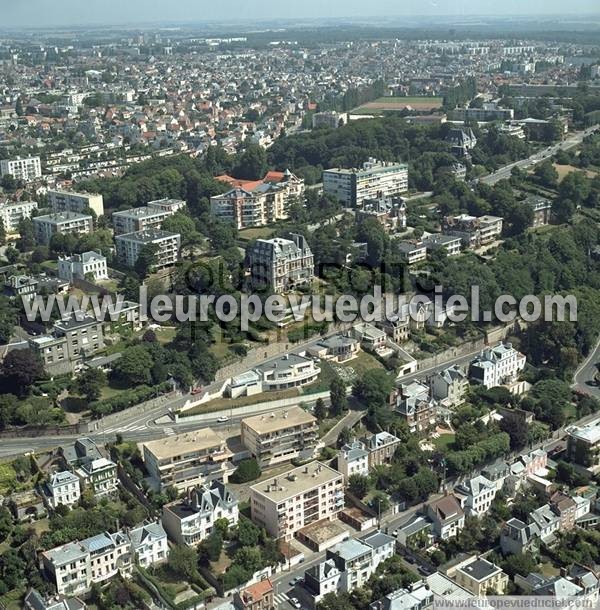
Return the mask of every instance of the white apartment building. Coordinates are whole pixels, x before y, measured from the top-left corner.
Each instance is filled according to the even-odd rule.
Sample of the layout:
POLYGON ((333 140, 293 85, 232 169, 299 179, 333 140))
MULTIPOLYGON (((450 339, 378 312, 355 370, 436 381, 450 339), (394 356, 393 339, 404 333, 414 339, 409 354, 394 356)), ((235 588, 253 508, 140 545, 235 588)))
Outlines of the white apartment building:
POLYGON ((168 559, 169 550, 167 536, 162 524, 158 520, 157 522, 149 523, 133 529, 129 532, 129 536, 131 543, 132 554, 141 567, 145 568, 163 563, 168 559))
POLYGON ((473 516, 480 517, 486 514, 490 508, 498 490, 496 484, 480 474, 479 475, 460 484, 454 489, 454 493, 460 502, 461 506, 468 516, 473 516))
POLYGON ((71 506, 77 503, 81 495, 80 481, 78 477, 69 471, 60 471, 62 472, 53 473, 44 487, 44 491, 48 504, 51 508, 55 508, 60 505, 71 506))
POLYGON ((325 519, 333 521, 344 506, 343 475, 330 467, 316 461, 306 465, 293 469, 284 476, 266 480, 250 487, 250 500, 252 520, 265 528, 268 533, 275 538, 281 538, 290 541, 299 530, 313 522, 325 519))
POLYGON ((235 526, 239 520, 238 500, 227 486, 219 481, 212 481, 210 484, 189 488, 184 498, 163 507, 162 523, 170 539, 177 544, 183 544, 193 546, 198 544, 205 539, 213 532, 215 522, 221 519, 226 519, 230 526, 235 526))
POLYGON ((89 461, 83 464, 77 469, 76 474, 84 484, 89 486, 93 491, 95 497, 100 498, 110 496, 117 493, 118 489, 117 467, 116 464, 107 458, 102 457, 97 459, 89 461))
POLYGON ((301 285, 309 284, 314 279, 314 259, 313 254, 304 236, 297 234, 292 234, 290 239, 277 238, 268 240, 258 239, 246 252, 253 285, 269 287, 276 293, 292 290, 301 285))
POLYGON ((186 202, 181 200, 169 199, 163 199, 150 202, 144 207, 134 208, 118 212, 112 213, 112 220, 115 236, 144 231, 161 229, 164 220, 178 211, 185 208, 186 202))
POLYGON ((33 226, 37 242, 42 245, 49 245, 53 235, 58 234, 73 234, 77 236, 93 232, 93 218, 89 215, 72 212, 61 212, 48 215, 33 217, 33 226))
POLYGON ((11 175, 17 180, 21 180, 25 182, 30 182, 42 177, 41 163, 39 155, 34 157, 23 158, 19 157, 12 159, 0 160, 0 174, 2 177, 6 175, 11 175))
POLYGON ((287 389, 307 385, 316 381, 321 371, 313 359, 294 353, 289 353, 259 366, 254 370, 259 376, 263 391, 274 391, 287 389))
POLYGON ((379 162, 371 157, 360 169, 346 169, 336 168, 325 170, 323 174, 323 192, 336 198, 346 207, 361 207, 366 199, 376 199, 384 197, 391 197, 402 194, 408 190, 408 166, 403 164, 379 162))
POLYGON ((76 254, 69 257, 58 257, 58 278, 71 282, 76 279, 85 280, 90 276, 96 281, 108 279, 108 275, 107 258, 92 250, 81 254, 76 254))
POLYGON ((22 201, 20 202, 8 202, 0 205, 0 219, 2 219, 5 230, 8 233, 13 233, 18 231, 18 226, 20 221, 26 218, 30 218, 33 211, 38 209, 38 203, 34 201, 22 201))
POLYGON ((244 445, 263 467, 295 459, 305 461, 312 458, 318 441, 318 423, 315 417, 299 406, 294 406, 284 410, 245 418, 241 422, 241 440, 244 445))
POLYGON ((129 267, 134 267, 142 248, 149 244, 156 246, 156 260, 155 269, 161 269, 175 264, 179 257, 179 253, 181 242, 180 234, 154 229, 150 229, 131 233, 116 235, 115 239, 116 251, 118 260, 123 264, 129 267))
POLYGON ((513 348, 512 343, 500 343, 492 348, 487 348, 482 351, 480 355, 473 360, 470 365, 469 376, 472 382, 482 385, 487 389, 505 384, 515 380, 519 373, 525 367, 526 361, 526 357, 522 354, 513 348))
POLYGON ((86 213, 90 208, 95 213, 97 217, 104 215, 103 195, 99 194, 92 194, 61 190, 48 190, 47 195, 49 204, 55 212, 68 211, 82 213, 86 213))
POLYGON ((235 470, 231 461, 233 454, 229 449, 225 440, 210 428, 205 428, 195 431, 146 442, 142 444, 142 454, 146 468, 156 483, 160 484, 161 489, 172 486, 183 492, 192 486, 208 483, 217 480, 227 483, 229 475, 235 470))
POLYGON ((337 469, 344 475, 344 479, 347 484, 349 477, 355 474, 365 476, 369 475, 369 453, 363 443, 357 440, 355 440, 350 443, 343 445, 337 457, 337 469))
POLYGON ((72 542, 44 552, 41 556, 42 563, 45 571, 57 589, 58 595, 76 595, 88 592, 93 583, 101 583, 111 579, 119 573, 126 576, 130 574, 132 565, 131 543, 127 535, 123 532, 111 533, 106 532, 79 542, 72 542))
POLYGON ((237 229, 264 226, 288 217, 286 204, 287 200, 285 191, 274 185, 262 184, 249 191, 242 188, 235 188, 223 194, 211 197, 211 213, 217 218, 225 222, 233 224, 237 229))

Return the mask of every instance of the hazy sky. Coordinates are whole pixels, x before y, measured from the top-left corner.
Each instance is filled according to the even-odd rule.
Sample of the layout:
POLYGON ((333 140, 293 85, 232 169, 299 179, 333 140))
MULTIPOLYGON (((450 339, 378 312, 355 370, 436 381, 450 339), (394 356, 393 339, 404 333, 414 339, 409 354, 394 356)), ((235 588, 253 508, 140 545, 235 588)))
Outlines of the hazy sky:
POLYGON ((584 13, 600 12, 600 3, 595 0, 358 0, 0 0, 0 26, 43 26, 89 24, 113 24, 144 23, 162 21, 174 22, 216 20, 240 20, 298 17, 332 17, 430 15, 478 15, 569 14, 574 16, 584 13))

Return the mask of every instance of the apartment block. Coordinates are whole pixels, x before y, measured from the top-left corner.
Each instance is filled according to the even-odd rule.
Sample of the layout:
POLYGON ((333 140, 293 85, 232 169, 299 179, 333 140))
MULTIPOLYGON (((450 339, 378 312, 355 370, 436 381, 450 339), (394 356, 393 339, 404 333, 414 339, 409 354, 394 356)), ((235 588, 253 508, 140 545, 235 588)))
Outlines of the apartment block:
POLYGON ((37 156, 33 157, 23 158, 19 157, 11 159, 0 160, 0 176, 12 175, 17 180, 21 180, 24 182, 31 182, 42 177, 41 162, 40 157, 37 156))
POLYGON ((108 270, 106 257, 95 251, 90 251, 80 254, 76 254, 69 257, 58 257, 58 278, 71 282, 75 280, 85 280, 91 277, 92 281, 96 281, 108 279, 108 270))
POLYGON ((149 473, 162 489, 171 486, 183 491, 192 486, 211 482, 217 480, 227 483, 229 475, 233 472, 234 468, 230 460, 234 455, 228 448, 225 440, 209 427, 199 430, 156 440, 146 442, 142 444, 142 454, 145 465, 149 473))
POLYGON ((317 419, 299 406, 295 406, 288 409, 268 414, 258 415, 243 419, 241 423, 241 437, 242 443, 251 453, 263 467, 295 459, 305 461, 313 457, 318 439, 318 426, 317 419))
POLYGON ((7 202, 3 204, 0 204, 0 218, 2 220, 6 233, 13 233, 18 231, 19 222, 26 218, 30 218, 33 211, 38 209, 38 203, 34 201, 23 201, 19 202, 7 202))
POLYGON ((145 207, 134 208, 127 210, 112 213, 112 220, 115 236, 143 231, 156 230, 160 230, 162 226, 163 221, 174 213, 160 207, 152 207, 149 205, 145 207))
POLYGON ((163 507, 162 523, 170 539, 177 544, 182 544, 193 546, 198 544, 209 536, 214 530, 214 523, 221 519, 226 519, 230 526, 235 526, 238 522, 239 515, 237 498, 224 483, 214 480, 210 484, 192 487, 188 488, 184 498, 163 507))
POLYGON ((343 475, 326 465, 318 462, 313 463, 293 469, 284 476, 264 481, 250 487, 250 500, 252 520, 265 527, 266 531, 275 538, 291 540, 298 531, 313 522, 325 519, 333 520, 344 506, 343 475))
POLYGON ((569 460, 587 468, 596 469, 600 466, 600 417, 582 426, 572 426, 567 430, 568 434, 567 451, 569 460))
POLYGON ((115 239, 116 251, 118 260, 123 264, 129 267, 134 267, 141 250, 146 246, 150 244, 156 246, 156 260, 155 269, 161 269, 175 264, 179 257, 179 253, 181 242, 180 234, 154 229, 148 229, 136 232, 116 235, 115 239))
POLYGON ((250 270, 252 284, 256 287, 268 287, 277 293, 292 290, 302 285, 310 284, 314 277, 314 259, 313 254, 304 236, 297 234, 292 234, 290 239, 277 238, 267 240, 259 239, 248 249, 246 253, 250 270))
POLYGON ((90 316, 84 315, 75 315, 68 319, 58 321, 54 324, 52 334, 35 337, 29 340, 29 347, 38 353, 43 363, 45 370, 52 375, 76 372, 82 367, 85 359, 104 348, 103 323, 90 316))
POLYGON ((61 190, 48 190, 47 195, 49 204, 55 212, 61 212, 68 211, 80 213, 86 213, 90 209, 95 213, 97 217, 104 215, 103 195, 99 194, 92 194, 61 190))
POLYGON ((500 237, 503 227, 503 218, 487 215, 479 217, 471 216, 466 214, 462 214, 457 216, 444 218, 442 225, 443 234, 460 237, 464 248, 476 248, 493 242, 500 237))
POLYGON ((263 391, 271 391, 282 390, 307 385, 317 380, 321 370, 312 359, 306 357, 295 353, 290 353, 282 356, 257 367, 255 371, 258 375, 261 383, 263 391))
POLYGON ((362 207, 365 200, 386 197, 393 197, 408 191, 408 166, 404 164, 380 162, 371 157, 361 168, 349 169, 334 168, 323 171, 323 192, 336 198, 346 207, 362 207))
POLYGON ((73 212, 60 212, 33 218, 33 225, 36 239, 39 244, 48 246, 53 235, 58 234, 72 234, 78 236, 93 232, 93 219, 90 215, 73 212))
POLYGON ((508 121, 514 119, 514 110, 511 108, 503 108, 494 103, 484 103, 481 108, 457 108, 450 111, 448 116, 450 121, 475 121, 480 122, 503 121, 508 121))

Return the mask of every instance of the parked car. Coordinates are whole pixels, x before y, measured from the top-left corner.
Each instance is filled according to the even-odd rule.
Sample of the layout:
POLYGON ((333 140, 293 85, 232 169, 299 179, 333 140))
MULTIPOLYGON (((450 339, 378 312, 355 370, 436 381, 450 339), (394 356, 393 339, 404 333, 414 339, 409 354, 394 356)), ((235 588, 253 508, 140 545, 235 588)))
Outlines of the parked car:
POLYGON ((290 604, 294 607, 298 609, 300 609, 303 607, 298 599, 299 598, 291 597, 289 600, 290 604))

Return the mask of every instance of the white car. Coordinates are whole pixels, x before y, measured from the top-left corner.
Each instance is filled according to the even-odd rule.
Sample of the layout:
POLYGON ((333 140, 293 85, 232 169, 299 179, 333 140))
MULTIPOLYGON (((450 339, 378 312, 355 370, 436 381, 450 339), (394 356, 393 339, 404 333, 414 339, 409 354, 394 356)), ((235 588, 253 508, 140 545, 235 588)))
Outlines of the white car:
POLYGON ((229 417, 227 416, 220 416, 217 420, 218 423, 224 423, 229 421, 229 417))
POLYGON ((290 600, 289 601, 292 606, 298 609, 300 609, 303 607, 298 599, 299 598, 292 597, 288 599, 290 600))

